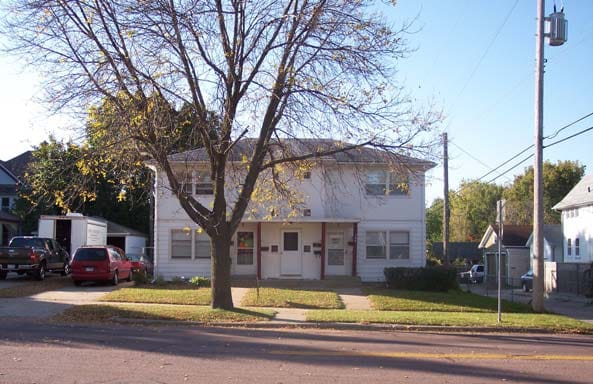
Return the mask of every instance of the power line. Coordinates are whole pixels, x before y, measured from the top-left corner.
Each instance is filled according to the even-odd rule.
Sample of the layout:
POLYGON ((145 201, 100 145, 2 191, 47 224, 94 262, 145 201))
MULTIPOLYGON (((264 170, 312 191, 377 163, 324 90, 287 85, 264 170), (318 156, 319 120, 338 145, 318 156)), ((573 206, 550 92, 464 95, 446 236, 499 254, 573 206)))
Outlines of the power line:
POLYGON ((551 139, 557 136, 560 132, 581 121, 591 116, 593 116, 593 112, 592 112, 560 128, 552 134, 544 137, 544 139, 551 139))
POLYGON ((544 146, 544 148, 547 148, 563 142, 580 135, 589 131, 593 130, 593 126, 588 128, 587 128, 576 133, 567 137, 554 142, 550 144, 544 146))
POLYGON ((491 183, 502 176, 514 169, 528 160, 534 156, 534 154, 531 154, 525 158, 508 169, 502 173, 489 180, 487 183, 491 183))

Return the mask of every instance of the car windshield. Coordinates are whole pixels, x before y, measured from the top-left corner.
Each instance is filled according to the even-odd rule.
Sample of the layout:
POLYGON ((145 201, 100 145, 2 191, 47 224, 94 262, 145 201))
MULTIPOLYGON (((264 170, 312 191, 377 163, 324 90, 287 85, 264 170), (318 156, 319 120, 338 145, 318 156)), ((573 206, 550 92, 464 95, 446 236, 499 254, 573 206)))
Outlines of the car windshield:
POLYGON ((132 261, 141 261, 141 255, 137 254, 126 254, 127 258, 132 261))
POLYGON ((107 254, 106 250, 103 248, 79 248, 76 252, 74 257, 74 261, 102 261, 106 260, 107 254))

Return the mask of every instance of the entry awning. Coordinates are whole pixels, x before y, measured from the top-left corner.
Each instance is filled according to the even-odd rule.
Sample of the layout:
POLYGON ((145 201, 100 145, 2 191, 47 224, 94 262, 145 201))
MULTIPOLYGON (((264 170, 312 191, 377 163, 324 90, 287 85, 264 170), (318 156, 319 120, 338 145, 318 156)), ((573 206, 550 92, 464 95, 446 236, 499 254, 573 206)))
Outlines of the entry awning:
POLYGON ((246 218, 241 221, 246 222, 255 223, 259 222, 264 223, 324 223, 358 223, 362 220, 359 218, 325 218, 303 217, 296 217, 292 218, 274 218, 269 220, 257 219, 252 219, 246 218))

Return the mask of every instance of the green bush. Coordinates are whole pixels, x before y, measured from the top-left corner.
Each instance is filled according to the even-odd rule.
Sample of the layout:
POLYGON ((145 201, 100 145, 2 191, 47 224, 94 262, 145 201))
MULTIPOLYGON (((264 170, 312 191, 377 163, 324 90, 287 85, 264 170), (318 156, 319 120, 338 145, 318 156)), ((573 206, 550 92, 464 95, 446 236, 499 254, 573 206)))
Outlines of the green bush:
POLYGON ((135 283, 135 285, 144 285, 148 284, 149 280, 148 276, 145 272, 141 271, 134 271, 133 274, 132 278, 135 283))
POLYGON ((446 291, 460 288, 457 281, 457 273, 456 269, 439 266, 440 267, 414 268, 405 268, 401 267, 393 268, 384 268, 385 279, 388 287, 394 289, 429 291, 446 291))
POLYGON ((197 285, 195 286, 202 287, 210 287, 211 284, 210 279, 200 276, 194 276, 189 280, 190 284, 197 285))

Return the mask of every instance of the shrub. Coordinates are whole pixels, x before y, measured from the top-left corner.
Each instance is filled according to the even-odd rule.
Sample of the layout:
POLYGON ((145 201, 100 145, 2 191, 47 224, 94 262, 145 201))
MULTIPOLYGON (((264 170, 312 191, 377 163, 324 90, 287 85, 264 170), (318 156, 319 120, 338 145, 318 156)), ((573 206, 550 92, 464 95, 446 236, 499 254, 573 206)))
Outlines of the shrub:
POLYGON ((409 290, 432 291, 447 291, 451 289, 458 289, 459 287, 457 280, 457 273, 455 268, 439 267, 415 268, 404 268, 400 267, 394 268, 384 268, 384 274, 388 288, 409 290))
POLYGON ((148 275, 146 273, 139 271, 135 271, 137 272, 134 272, 132 277, 134 282, 135 282, 135 285, 146 285, 149 281, 148 275))
POLYGON ((167 284, 166 280, 161 276, 157 276, 152 282, 153 285, 159 286, 163 286, 167 284))
POLYGON ((195 286, 202 287, 210 287, 211 284, 210 279, 200 276, 194 276, 189 280, 190 284, 197 285, 195 286))

